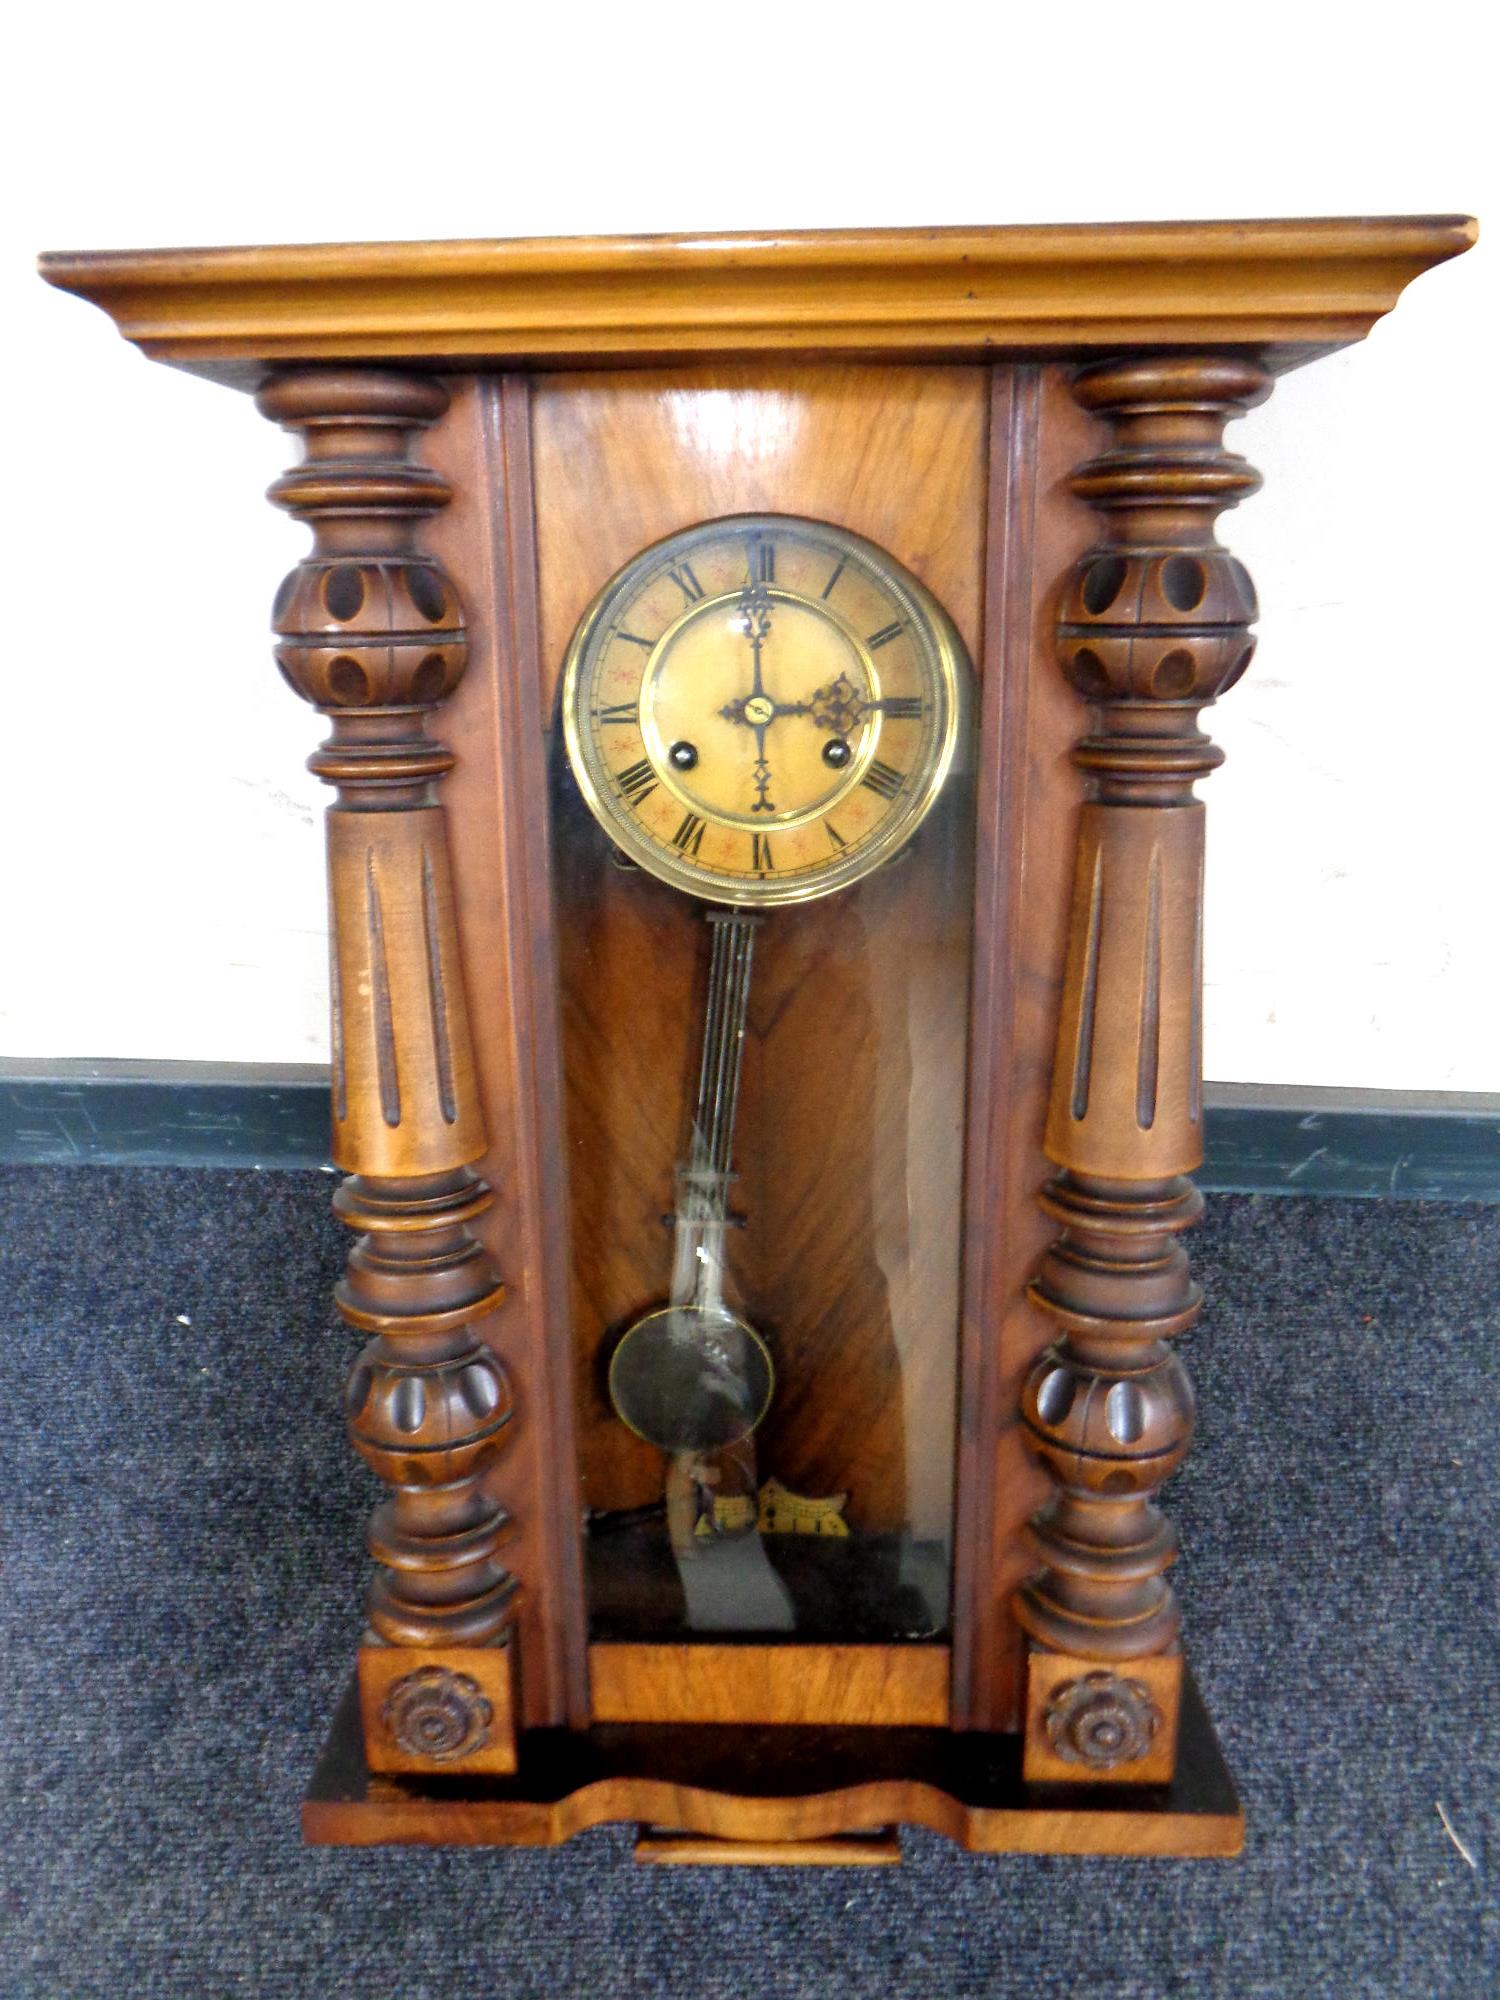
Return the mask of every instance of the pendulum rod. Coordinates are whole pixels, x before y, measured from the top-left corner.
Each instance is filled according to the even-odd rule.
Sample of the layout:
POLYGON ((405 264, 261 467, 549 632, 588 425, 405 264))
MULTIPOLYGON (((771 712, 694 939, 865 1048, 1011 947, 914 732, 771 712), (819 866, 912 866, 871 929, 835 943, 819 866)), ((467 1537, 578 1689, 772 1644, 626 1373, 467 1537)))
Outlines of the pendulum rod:
MULTIPOLYGON (((724 1247, 756 929, 764 919, 753 911, 710 909, 705 914, 712 938, 698 1094, 690 1149, 677 1174, 672 1306, 704 1315, 704 1355, 711 1355, 724 1341, 724 1247)), ((687 1627, 693 1630, 790 1631, 796 1618, 786 1588, 768 1561, 757 1533, 702 1540, 696 1529, 701 1506, 713 1521, 715 1498, 729 1490, 756 1496, 756 1453, 748 1433, 726 1448, 681 1450, 670 1453, 665 1481, 669 1534, 684 1589, 687 1627)))
POLYGON ((701 1149, 701 1164, 716 1175, 728 1175, 730 1168, 751 977, 755 929, 761 919, 753 913, 711 911, 708 916, 713 935, 708 1001, 695 1128, 695 1149, 701 1149))
POLYGON ((706 916, 713 935, 697 1103, 690 1149, 677 1174, 675 1225, 678 1229, 671 1303, 715 1307, 722 1304, 723 1233, 728 1221, 728 1198, 752 971, 755 931, 762 919, 753 912, 711 910, 706 916))

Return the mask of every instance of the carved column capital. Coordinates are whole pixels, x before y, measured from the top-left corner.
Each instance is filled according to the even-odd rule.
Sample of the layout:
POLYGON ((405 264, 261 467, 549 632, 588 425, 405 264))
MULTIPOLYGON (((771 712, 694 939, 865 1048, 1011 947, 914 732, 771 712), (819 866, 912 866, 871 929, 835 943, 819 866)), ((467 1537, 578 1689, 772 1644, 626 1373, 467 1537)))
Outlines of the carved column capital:
POLYGON ((1080 559, 1064 587, 1058 626, 1059 660, 1072 686, 1098 710, 1096 726, 1073 753, 1090 780, 1090 796, 1109 803, 1190 803, 1193 783, 1221 763, 1223 754, 1197 731, 1197 712, 1241 678, 1255 650, 1248 627, 1258 613, 1254 590, 1245 567, 1214 540, 1219 513, 1258 490, 1261 478, 1246 461, 1222 447, 1225 424, 1270 394, 1271 378, 1257 363, 1237 358, 1173 356, 1094 364, 1075 377, 1074 394, 1085 407, 1111 424, 1111 447, 1075 471, 1070 488, 1102 515, 1108 538, 1080 559))
POLYGON ((274 377, 256 398, 261 412, 302 435, 305 461, 273 483, 268 497, 313 529, 314 548, 281 585, 273 607, 277 663, 296 693, 328 711, 435 706, 456 686, 466 664, 467 642, 458 594, 436 560, 418 550, 414 541, 421 522, 449 504, 450 490, 442 476, 410 459, 421 432, 446 412, 448 392, 436 379, 377 371, 310 369, 274 377))

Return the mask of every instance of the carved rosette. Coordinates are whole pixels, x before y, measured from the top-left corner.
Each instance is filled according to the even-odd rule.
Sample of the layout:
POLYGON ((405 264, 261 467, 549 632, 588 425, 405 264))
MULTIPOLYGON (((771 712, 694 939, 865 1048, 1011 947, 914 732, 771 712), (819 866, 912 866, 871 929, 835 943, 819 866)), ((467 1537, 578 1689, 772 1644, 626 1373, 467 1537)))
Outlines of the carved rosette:
POLYGON ((382 1709, 382 1720, 397 1749, 407 1757, 440 1764, 471 1757, 488 1744, 494 1709, 471 1676, 432 1666, 417 1669, 393 1684, 382 1709))
POLYGON ((1096 1671, 1056 1686, 1045 1709, 1044 1724, 1053 1754, 1066 1763, 1079 1763, 1101 1773, 1146 1757, 1164 1720, 1145 1683, 1106 1671, 1096 1671))
MULTIPOLYGON (((1037 1647, 1086 1660, 1123 1661, 1175 1652, 1180 1615, 1165 1576, 1177 1543, 1152 1496, 1186 1454, 1194 1423, 1192 1387, 1168 1343, 1192 1324, 1202 1303, 1178 1237, 1201 1215, 1202 1199, 1186 1176, 1202 1162, 1201 941, 1203 810, 1192 789, 1223 757, 1198 727, 1199 712, 1243 674, 1253 651, 1254 592, 1244 568, 1214 540, 1218 513, 1258 489, 1258 474, 1222 444, 1225 423, 1269 394, 1270 378, 1256 362, 1232 357, 1174 356, 1103 362, 1079 372, 1075 396, 1112 428, 1110 448, 1076 472, 1071 488, 1104 516, 1109 538, 1079 561, 1063 590, 1058 629, 1059 662, 1094 717, 1073 758, 1085 776, 1069 942, 1045 1143, 1060 1171, 1040 1199, 1061 1232, 1042 1262, 1030 1294, 1059 1330, 1024 1384, 1021 1418, 1056 1491, 1029 1531, 1042 1570, 1016 1596, 1016 1616, 1037 1647)), ((1125 1723, 1133 1682, 1091 1673, 1054 1689, 1043 1721, 1054 1751, 1104 1775, 1128 1775, 1157 1735, 1125 1723), (1105 1716, 1120 1741, 1104 1759, 1077 1749, 1079 1716, 1105 1716)))
MULTIPOLYGON (((350 1379, 345 1406, 353 1445, 393 1492, 372 1517, 368 1543, 379 1567, 366 1600, 372 1633, 391 1646, 476 1646, 505 1639, 513 1614, 514 1581, 498 1559, 506 1515, 483 1491, 482 1476, 503 1443, 513 1403, 503 1369, 474 1327, 501 1302, 504 1288, 470 1227, 492 1198, 470 1167, 486 1150, 473 1066, 443 811, 432 789, 454 759, 425 733, 425 711, 449 694, 463 671, 467 644, 458 593, 437 562, 415 545, 419 524, 449 502, 446 481, 411 458, 416 438, 447 409, 447 390, 435 379, 375 369, 309 368, 276 376, 257 397, 262 412, 303 436, 305 461, 274 484, 270 496, 313 529, 314 546, 275 598, 276 658, 287 681, 331 720, 333 733, 309 763, 337 792, 329 814, 333 1157, 350 1175, 335 1198, 335 1213, 360 1234, 335 1300, 344 1319, 371 1336, 350 1379)), ((413 1698, 437 1685, 416 1673, 400 1684, 413 1698)))

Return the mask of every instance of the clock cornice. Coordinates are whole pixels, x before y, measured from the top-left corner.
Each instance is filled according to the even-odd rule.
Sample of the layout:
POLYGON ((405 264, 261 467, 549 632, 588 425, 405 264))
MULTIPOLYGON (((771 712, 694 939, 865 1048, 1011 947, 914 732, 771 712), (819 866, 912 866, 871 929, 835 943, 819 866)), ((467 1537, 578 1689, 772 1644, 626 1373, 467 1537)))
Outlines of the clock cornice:
POLYGON ((1241 349, 1279 371, 1363 338, 1415 276, 1471 246, 1478 226, 1465 216, 521 239, 46 253, 39 264, 47 281, 99 305, 147 356, 244 388, 257 388, 269 370, 296 362, 425 360, 432 368, 565 367, 780 356, 980 360, 1182 348, 1241 349))

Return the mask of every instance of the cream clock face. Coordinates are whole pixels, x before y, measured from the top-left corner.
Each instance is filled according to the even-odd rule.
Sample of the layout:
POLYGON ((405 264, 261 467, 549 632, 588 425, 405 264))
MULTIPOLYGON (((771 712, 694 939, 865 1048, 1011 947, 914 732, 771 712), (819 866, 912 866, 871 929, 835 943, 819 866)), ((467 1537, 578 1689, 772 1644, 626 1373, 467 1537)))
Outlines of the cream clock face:
POLYGON ((968 664, 942 607, 890 555, 843 529, 790 516, 750 514, 699 524, 640 553, 610 581, 585 615, 568 653, 562 714, 570 762, 591 811, 622 852, 660 879, 710 902, 765 905, 809 900, 848 885, 891 858, 910 838, 936 799, 952 762, 968 664))

